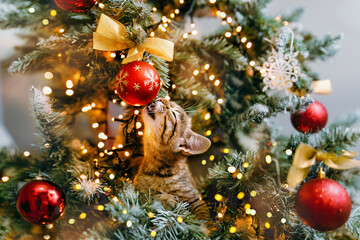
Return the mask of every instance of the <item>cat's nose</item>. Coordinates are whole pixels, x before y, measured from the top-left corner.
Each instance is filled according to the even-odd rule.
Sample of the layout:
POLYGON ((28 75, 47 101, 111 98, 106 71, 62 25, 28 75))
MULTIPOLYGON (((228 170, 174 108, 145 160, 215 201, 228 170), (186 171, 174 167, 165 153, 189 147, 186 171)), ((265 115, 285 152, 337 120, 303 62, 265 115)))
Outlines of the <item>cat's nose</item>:
POLYGON ((147 108, 148 112, 154 112, 155 108, 155 103, 152 103, 148 105, 147 108))
POLYGON ((151 118, 153 118, 155 121, 155 110, 156 106, 155 103, 152 103, 150 104, 146 107, 147 111, 147 112, 151 118))

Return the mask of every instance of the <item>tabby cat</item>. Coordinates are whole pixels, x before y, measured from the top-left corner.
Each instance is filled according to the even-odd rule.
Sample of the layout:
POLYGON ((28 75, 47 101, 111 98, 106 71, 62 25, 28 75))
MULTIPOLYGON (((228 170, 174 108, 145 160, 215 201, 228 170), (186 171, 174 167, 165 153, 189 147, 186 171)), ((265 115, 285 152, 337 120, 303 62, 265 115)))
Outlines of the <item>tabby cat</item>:
POLYGON ((191 126, 190 119, 182 108, 175 103, 164 99, 160 99, 143 109, 142 114, 145 128, 144 133, 144 158, 139 170, 134 181, 136 189, 143 194, 147 194, 150 188, 152 194, 155 194, 156 199, 160 200, 164 206, 171 209, 175 207, 178 202, 186 202, 190 204, 190 209, 197 219, 210 220, 209 210, 201 198, 186 162, 188 156, 203 153, 209 148, 211 144, 210 140, 194 132, 190 128, 191 126))

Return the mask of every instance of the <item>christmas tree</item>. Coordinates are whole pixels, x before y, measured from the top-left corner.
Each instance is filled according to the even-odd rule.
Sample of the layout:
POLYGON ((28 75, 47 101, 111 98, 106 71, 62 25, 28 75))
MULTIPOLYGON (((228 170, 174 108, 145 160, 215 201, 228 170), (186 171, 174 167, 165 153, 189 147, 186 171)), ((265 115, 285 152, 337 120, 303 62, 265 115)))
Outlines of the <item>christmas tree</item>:
POLYGON ((337 52, 340 35, 319 38, 297 26, 302 10, 298 8, 289 15, 267 16, 263 12, 270 0, 178 0, 174 1, 96 0, 1 0, 7 7, 1 11, 0 28, 20 28, 25 44, 18 47, 19 58, 11 63, 8 70, 13 73, 43 73, 46 81, 30 89, 32 109, 41 139, 33 138, 39 152, 19 152, 3 148, 0 153, 0 201, 0 239, 360 239, 358 171, 360 162, 354 159, 356 154, 350 151, 360 137, 360 130, 352 127, 359 117, 356 113, 328 124, 326 107, 314 100, 315 94, 328 94, 331 88, 329 80, 322 80, 308 65, 315 60, 325 60, 337 52), (285 137, 276 130, 280 127, 269 118, 286 111, 298 133, 285 137), (199 203, 207 216, 201 218, 195 203, 199 203), (188 192, 201 195, 194 200, 187 199, 188 192), (199 36, 198 24, 209 32, 199 36), (198 184, 194 185, 185 160, 198 184), (184 111, 191 119, 191 130, 184 111))

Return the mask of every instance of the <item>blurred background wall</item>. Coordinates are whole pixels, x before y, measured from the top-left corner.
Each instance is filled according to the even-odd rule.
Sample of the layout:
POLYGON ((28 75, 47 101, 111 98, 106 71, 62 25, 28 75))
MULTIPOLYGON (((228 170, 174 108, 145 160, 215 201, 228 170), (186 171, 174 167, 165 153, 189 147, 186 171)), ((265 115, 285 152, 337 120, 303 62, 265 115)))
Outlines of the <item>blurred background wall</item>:
MULTIPOLYGON (((335 34, 340 33, 344 33, 344 38, 342 42, 342 48, 338 54, 326 62, 315 62, 312 67, 319 74, 322 79, 332 79, 333 91, 331 95, 325 96, 314 95, 313 97, 324 104, 328 111, 330 121, 337 117, 352 112, 356 109, 360 109, 360 71, 359 60, 356 58, 360 56, 360 44, 358 44, 360 37, 360 1, 348 0, 319 0, 315 1, 311 0, 274 0, 267 9, 267 13, 276 16, 282 13, 288 13, 297 6, 303 6, 305 10, 301 23, 305 29, 313 32, 319 36, 329 33, 335 34)), ((36 130, 34 121, 31 115, 29 103, 29 90, 32 85, 36 85, 39 79, 44 79, 41 73, 33 75, 8 75, 5 67, 0 73, 0 146, 5 145, 16 145, 22 150, 31 150, 31 144, 39 142, 37 137, 33 134, 36 130)), ((22 44, 21 39, 17 38, 14 31, 0 31, 0 62, 14 53, 13 47, 22 44)), ((275 119, 282 128, 282 132, 287 133, 294 132, 289 119, 289 114, 284 114, 275 119)), ((205 32, 207 28, 199 29, 199 32, 205 32)), ((360 146, 356 148, 360 152, 360 146)))

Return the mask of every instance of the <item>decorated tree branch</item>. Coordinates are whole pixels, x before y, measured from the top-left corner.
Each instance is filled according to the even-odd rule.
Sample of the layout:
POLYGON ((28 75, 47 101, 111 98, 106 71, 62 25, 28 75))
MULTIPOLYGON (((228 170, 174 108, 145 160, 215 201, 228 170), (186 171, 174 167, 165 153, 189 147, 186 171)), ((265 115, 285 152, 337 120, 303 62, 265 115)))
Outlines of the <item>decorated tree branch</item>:
POLYGON ((297 26, 302 10, 298 9, 288 15, 269 16, 263 13, 270 0, 178 0, 174 1, 100 0, 53 0, 18 1, 0 0, 7 6, 0 15, 0 28, 22 28, 21 37, 27 41, 10 60, 8 71, 15 74, 42 73, 47 82, 40 81, 30 90, 32 107, 41 140, 33 137, 38 151, 31 152, 9 149, 0 150, 0 238, 5 239, 260 239, 359 239, 359 162, 351 150, 360 137, 360 131, 352 126, 359 120, 358 112, 329 124, 327 108, 316 100, 316 94, 330 94, 332 82, 309 67, 314 60, 325 60, 338 52, 341 35, 319 38, 297 26), (278 123, 270 119, 285 112, 298 132, 289 136, 280 133, 278 123), (199 35, 200 25, 205 25, 208 34, 199 35), (208 19, 218 23, 210 26, 208 19))

